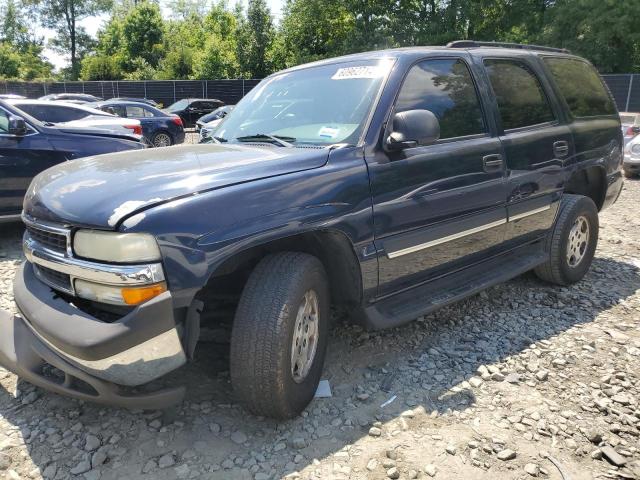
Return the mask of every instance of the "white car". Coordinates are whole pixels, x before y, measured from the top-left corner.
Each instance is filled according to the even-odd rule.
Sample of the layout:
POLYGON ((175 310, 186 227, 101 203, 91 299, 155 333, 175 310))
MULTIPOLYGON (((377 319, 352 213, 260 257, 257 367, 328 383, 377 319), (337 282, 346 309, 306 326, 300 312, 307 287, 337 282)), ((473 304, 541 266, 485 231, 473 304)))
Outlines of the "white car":
POLYGON ((637 135, 627 143, 624 149, 624 155, 623 168, 625 177, 630 178, 636 175, 640 174, 640 135, 637 135))
POLYGON ((139 120, 119 117, 101 110, 82 105, 59 101, 19 99, 9 101, 12 105, 44 123, 53 124, 67 128, 94 128, 119 132, 125 131, 130 134, 142 136, 142 127, 139 120))

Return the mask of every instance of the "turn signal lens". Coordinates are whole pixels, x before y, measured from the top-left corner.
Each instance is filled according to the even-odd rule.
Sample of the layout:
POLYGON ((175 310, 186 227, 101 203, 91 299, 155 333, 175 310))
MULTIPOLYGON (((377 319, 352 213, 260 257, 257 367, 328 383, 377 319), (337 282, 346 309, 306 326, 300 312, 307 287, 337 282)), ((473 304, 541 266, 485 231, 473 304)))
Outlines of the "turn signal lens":
POLYGON ((121 291, 122 298, 127 305, 137 305, 145 302, 159 295, 167 290, 165 282, 142 287, 133 287, 123 288, 121 291))

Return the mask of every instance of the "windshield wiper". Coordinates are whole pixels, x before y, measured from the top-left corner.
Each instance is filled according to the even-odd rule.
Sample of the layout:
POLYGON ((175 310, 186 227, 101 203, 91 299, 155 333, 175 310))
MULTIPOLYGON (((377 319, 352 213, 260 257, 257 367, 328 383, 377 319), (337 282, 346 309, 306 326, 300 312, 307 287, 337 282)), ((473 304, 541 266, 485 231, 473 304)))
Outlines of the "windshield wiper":
POLYGON ((289 142, 293 142, 297 139, 293 138, 295 137, 279 136, 261 133, 254 134, 245 136, 237 137, 236 140, 243 142, 259 140, 270 140, 275 143, 283 147, 291 148, 295 146, 289 142))

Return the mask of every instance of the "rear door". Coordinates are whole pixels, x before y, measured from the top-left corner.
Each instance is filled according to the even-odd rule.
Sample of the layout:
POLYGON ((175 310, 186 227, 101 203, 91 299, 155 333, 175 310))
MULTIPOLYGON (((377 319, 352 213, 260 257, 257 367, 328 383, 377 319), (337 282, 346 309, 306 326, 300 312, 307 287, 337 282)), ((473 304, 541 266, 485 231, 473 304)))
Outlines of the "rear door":
POLYGON ((504 238, 506 218, 503 162, 500 140, 491 133, 466 57, 453 56, 425 59, 410 67, 395 103, 393 112, 417 109, 431 110, 440 121, 441 138, 433 144, 421 145, 398 152, 386 152, 379 146, 367 159, 372 190, 376 246, 379 253, 379 295, 383 296, 424 282, 480 260, 500 250, 504 238))
POLYGON ((495 101, 494 106, 500 137, 506 156, 507 175, 506 200, 508 223, 506 231, 506 240, 512 246, 526 243, 546 233, 553 223, 559 203, 565 163, 572 158, 574 151, 573 140, 570 128, 545 79, 536 57, 532 55, 512 57, 486 57, 482 60, 495 101))

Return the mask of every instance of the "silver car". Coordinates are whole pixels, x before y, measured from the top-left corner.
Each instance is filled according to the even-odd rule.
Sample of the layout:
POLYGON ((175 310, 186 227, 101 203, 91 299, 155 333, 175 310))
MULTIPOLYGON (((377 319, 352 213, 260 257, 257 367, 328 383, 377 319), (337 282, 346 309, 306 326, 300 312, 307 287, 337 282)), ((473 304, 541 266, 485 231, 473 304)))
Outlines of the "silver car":
POLYGON ((621 125, 624 138, 624 144, 626 145, 634 138, 640 133, 640 113, 624 112, 620 112, 621 125))
POLYGON ((625 145, 624 156, 623 169, 625 177, 630 178, 640 173, 640 136, 637 135, 625 145))

